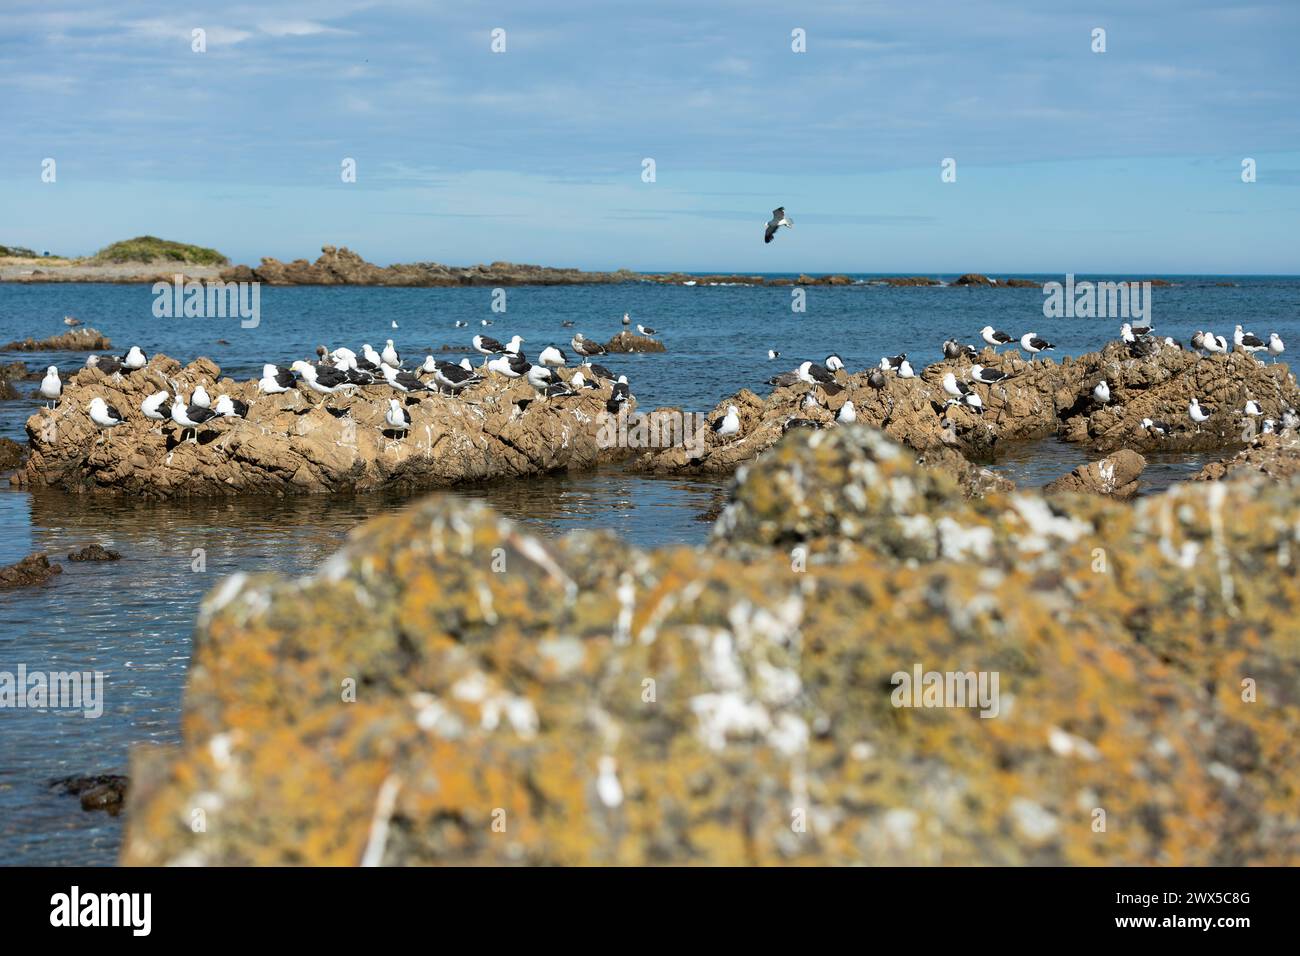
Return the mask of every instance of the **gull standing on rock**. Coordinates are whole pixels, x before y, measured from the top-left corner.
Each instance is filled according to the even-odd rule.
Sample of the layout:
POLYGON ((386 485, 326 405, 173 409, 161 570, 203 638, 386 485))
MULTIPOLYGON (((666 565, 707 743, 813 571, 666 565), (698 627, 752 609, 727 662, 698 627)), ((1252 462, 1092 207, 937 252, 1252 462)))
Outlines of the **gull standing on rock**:
POLYGON ((268 363, 263 365, 263 374, 258 383, 258 390, 268 394, 280 394, 292 390, 295 382, 294 373, 290 370, 268 363))
POLYGON ((1033 332, 1027 332, 1021 337, 1020 342, 1021 348, 1033 355, 1046 350, 1054 350, 1054 345, 1039 337, 1033 332))
POLYGON ((95 397, 90 402, 87 409, 92 422, 102 431, 115 427, 123 423, 124 418, 114 407, 106 403, 102 397, 95 397))
POLYGON ((1093 389, 1092 394, 1094 400, 1101 404, 1106 404, 1110 401, 1111 395, 1108 384, 1105 380, 1101 380, 1093 389))
POLYGON ((587 340, 582 333, 576 333, 571 340, 571 346, 577 354, 583 357, 594 356, 607 353, 605 347, 599 343, 587 340))
POLYGON ((712 422, 711 426, 719 437, 726 437, 740 433, 741 426, 737 408, 733 405, 729 405, 727 412, 723 417, 712 422))
POLYGON ((186 430, 192 431, 192 441, 196 443, 198 427, 217 416, 208 408, 197 406, 192 403, 187 406, 182 400, 181 396, 177 394, 174 399, 171 409, 171 416, 173 421, 182 428, 182 437, 186 430))
POLYGON ((541 350, 538 356, 538 360, 543 364, 552 367, 560 367, 567 364, 567 357, 563 351, 552 343, 541 350))
POLYGON ((209 395, 204 386, 200 383, 193 391, 191 400, 191 404, 200 408, 208 409, 211 405, 211 400, 209 395))
POLYGON ((404 433, 409 430, 411 422, 409 414, 402 406, 398 399, 392 398, 389 402, 385 417, 388 428, 397 432, 404 433))
POLYGON ((851 424, 857 421, 857 416, 855 406, 851 400, 846 400, 840 408, 836 416, 836 421, 841 424, 851 424))
POLYGON ((969 375, 971 379, 982 384, 995 384, 1008 378, 1008 374, 999 370, 987 368, 979 364, 970 366, 969 375))
POLYGON ((782 226, 792 228, 794 223, 786 217, 784 206, 776 208, 773 212, 771 220, 767 222, 765 231, 764 240, 765 244, 772 242, 778 230, 782 226))
MULTIPOLYGON (((170 416, 169 410, 165 407, 171 395, 166 391, 158 391, 145 398, 141 404, 141 413, 148 419, 160 422, 169 420, 170 416)), ((161 434, 161 428, 155 430, 161 434)))
POLYGON ((988 344, 995 347, 1012 343, 1014 340, 1012 336, 1000 330, 994 330, 992 326, 986 325, 981 331, 981 338, 988 344))
POLYGON ((384 348, 380 353, 382 361, 396 368, 401 368, 400 356, 394 345, 393 339, 388 339, 384 348))
POLYGON ((1270 355, 1274 357, 1274 360, 1285 351, 1285 346, 1283 341, 1276 332, 1272 332, 1269 337, 1268 348, 1270 355))
POLYGON ((636 327, 638 333, 643 336, 650 337, 657 334, 657 329, 646 327, 638 323, 636 327))
POLYGON ((137 346, 132 345, 123 358, 122 363, 125 368, 133 371, 144 367, 147 363, 147 358, 141 349, 137 346))
POLYGON ((1199 433, 1199 426, 1203 423, 1209 420, 1213 413, 1213 409, 1203 408, 1199 405, 1198 399, 1194 397, 1191 401, 1188 407, 1188 412, 1189 416, 1197 425, 1197 430, 1199 433))
POLYGON ((39 388, 40 394, 50 402, 50 407, 57 407, 57 403, 62 394, 63 386, 58 371, 57 366, 51 365, 42 380, 39 388))

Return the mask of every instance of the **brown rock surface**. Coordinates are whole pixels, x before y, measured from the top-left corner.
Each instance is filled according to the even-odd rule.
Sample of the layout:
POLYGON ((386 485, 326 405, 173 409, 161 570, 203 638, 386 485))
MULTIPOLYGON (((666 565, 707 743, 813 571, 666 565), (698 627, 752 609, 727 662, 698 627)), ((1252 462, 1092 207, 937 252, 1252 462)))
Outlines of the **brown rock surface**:
POLYGON ((661 353, 667 351, 664 345, 660 340, 626 331, 620 331, 605 344, 606 351, 612 353, 661 353))
POLYGON ((1192 480, 1203 481, 1230 479, 1244 475, 1258 474, 1277 480, 1289 480, 1300 473, 1300 437, 1293 430, 1281 433, 1261 434, 1252 439, 1250 445, 1231 457, 1207 464, 1192 480))
POLYGON ((1043 490, 1047 493, 1057 493, 1070 492, 1102 495, 1123 499, 1135 496, 1139 487, 1138 478, 1146 466, 1146 460, 1140 455, 1128 449, 1121 449, 1101 460, 1080 466, 1069 473, 1049 483, 1043 490))
POLYGON ((7 472, 17 468, 22 462, 25 451, 24 447, 11 439, 5 438, 0 438, 0 473, 7 472))
POLYGON ((96 330, 89 327, 79 327, 52 337, 38 340, 31 338, 20 341, 14 341, 0 347, 0 351, 14 352, 33 351, 70 351, 87 352, 104 351, 112 348, 111 341, 96 330))
POLYGON ((84 368, 66 379, 63 398, 56 410, 41 409, 26 422, 32 454, 16 481, 29 487, 56 487, 71 492, 107 492, 155 498, 253 493, 283 494, 375 489, 381 487, 423 488, 593 466, 620 453, 598 447, 599 418, 612 391, 608 384, 569 398, 541 400, 526 382, 494 376, 456 396, 404 396, 413 425, 405 438, 385 437, 387 401, 397 394, 386 385, 367 386, 350 395, 319 396, 300 382, 296 391, 280 395, 260 395, 255 382, 226 379, 209 359, 201 358, 182 368, 174 359, 155 353, 144 370, 108 376, 98 369, 84 368), (219 418, 200 429, 198 441, 179 440, 180 429, 169 422, 158 428, 139 411, 142 399, 159 389, 188 396, 202 383, 214 401, 221 392, 250 404, 249 418, 219 418), (125 424, 100 434, 84 410, 94 396, 102 397, 128 418, 125 424))
POLYGON ((0 568, 0 589, 27 586, 45 583, 49 578, 62 572, 61 565, 51 564, 44 554, 33 554, 14 564, 0 568))

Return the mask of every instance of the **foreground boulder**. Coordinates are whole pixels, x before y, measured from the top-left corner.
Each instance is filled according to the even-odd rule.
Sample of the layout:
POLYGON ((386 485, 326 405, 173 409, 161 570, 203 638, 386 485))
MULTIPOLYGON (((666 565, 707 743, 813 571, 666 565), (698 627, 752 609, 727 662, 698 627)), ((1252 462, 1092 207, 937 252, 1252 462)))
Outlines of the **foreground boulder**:
POLYGON ((1140 455, 1128 449, 1122 449, 1104 459, 1080 466, 1070 473, 1048 484, 1044 490, 1048 493, 1072 492, 1103 495, 1123 499, 1132 497, 1138 493, 1138 479, 1146 465, 1146 460, 1140 455))
POLYGON ((1092 497, 997 493, 968 502, 949 475, 925 469, 879 432, 861 427, 793 433, 740 478, 711 548, 641 552, 604 533, 542 541, 478 503, 434 497, 361 526, 343 549, 307 578, 238 575, 219 584, 200 610, 179 746, 136 750, 123 862, 131 864, 1082 864, 1283 865, 1299 863, 1300 638, 1291 623, 1300 607, 1296 485, 1234 482, 1174 490, 1132 505, 1092 497), (969 673, 991 692, 976 701, 912 696, 902 683, 918 672, 969 673))
POLYGON ((11 565, 0 567, 0 589, 28 586, 44 583, 54 576, 62 573, 62 567, 56 564, 52 564, 44 554, 33 554, 11 565))
POLYGON ((184 367, 164 355, 154 355, 145 368, 133 373, 108 375, 98 368, 84 368, 68 379, 57 409, 41 409, 26 422, 32 454, 15 480, 28 487, 53 487, 72 492, 105 492, 156 498, 254 493, 283 494, 366 490, 382 487, 423 488, 593 466, 609 453, 599 443, 599 419, 612 392, 609 384, 566 398, 540 400, 527 382, 494 376, 454 397, 425 394, 402 397, 412 425, 405 437, 388 432, 385 417, 389 399, 398 394, 386 385, 367 386, 350 395, 319 396, 300 383, 293 392, 263 396, 253 382, 222 378, 219 367, 204 357, 184 367), (221 393, 250 404, 248 418, 218 418, 201 428, 197 440, 181 439, 179 427, 146 419, 139 408, 144 398, 160 389, 189 396, 202 383, 214 401, 221 393), (101 433, 90 420, 85 407, 98 395, 126 416, 125 424, 101 433))

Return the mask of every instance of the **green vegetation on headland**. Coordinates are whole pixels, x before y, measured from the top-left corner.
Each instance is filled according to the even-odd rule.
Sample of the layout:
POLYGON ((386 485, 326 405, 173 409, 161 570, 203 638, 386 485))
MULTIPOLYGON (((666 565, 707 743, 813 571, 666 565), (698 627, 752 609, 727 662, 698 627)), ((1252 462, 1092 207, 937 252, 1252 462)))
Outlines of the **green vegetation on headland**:
POLYGON ((227 265, 230 259, 213 249, 161 239, 151 236, 142 236, 114 243, 98 251, 90 261, 104 263, 152 262, 161 260, 187 263, 195 265, 227 265))
POLYGON ((42 254, 25 247, 0 245, 0 257, 31 258, 40 258, 42 254))

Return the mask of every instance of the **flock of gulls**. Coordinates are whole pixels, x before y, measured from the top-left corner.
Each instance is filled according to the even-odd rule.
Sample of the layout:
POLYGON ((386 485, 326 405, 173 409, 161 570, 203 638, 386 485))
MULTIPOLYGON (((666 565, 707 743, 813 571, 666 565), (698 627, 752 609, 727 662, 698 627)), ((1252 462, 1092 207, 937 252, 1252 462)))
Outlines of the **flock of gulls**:
MULTIPOLYGON (((965 381, 952 371, 945 372, 941 384, 948 398, 943 408, 961 404, 983 414, 984 402, 974 385, 997 385, 1012 376, 1008 373, 975 362, 965 369, 965 381)), ((1226 339, 1211 332, 1197 331, 1189 342, 1192 351, 1202 355, 1225 354, 1237 348, 1251 355, 1264 352, 1276 360, 1285 350, 1285 344, 1276 331, 1264 340, 1236 325, 1231 348, 1226 339)), ((801 382, 818 386, 824 395, 834 395, 842 390, 833 373, 845 366, 839 355, 831 354, 821 363, 804 361, 795 369, 769 378, 766 383, 780 388, 801 382)), ((1134 357, 1146 357, 1168 347, 1183 348, 1173 337, 1156 338, 1151 327, 1123 323, 1119 336, 1134 357)), ((1038 353, 1054 350, 1054 345, 1030 330, 1018 338, 987 325, 979 333, 983 342, 995 349, 1012 345, 1027 353, 1031 362, 1038 353)), ((906 379, 917 375, 906 353, 881 358, 879 365, 868 372, 867 384, 874 389, 884 389, 890 375, 906 379)), ((949 339, 941 344, 945 360, 979 357, 976 346, 949 339)), ((1198 430, 1216 411, 1203 405, 1193 396, 1186 413, 1198 430)), ((719 434, 737 434, 741 428, 735 406, 729 406, 728 415, 714 424, 719 434)), ((1112 400, 1109 383, 1103 379, 1092 389, 1092 401, 1101 406, 1112 400)), ((1175 429, 1167 422, 1143 419, 1142 428, 1163 437, 1175 429)), ((856 422, 857 414, 852 402, 845 401, 835 419, 842 423, 856 422)), ((1258 402, 1249 400, 1239 412, 1249 419, 1263 416, 1258 402)), ((785 430, 796 427, 820 427, 819 422, 793 417, 785 423, 785 430)), ((1300 427, 1300 418, 1293 409, 1285 409, 1282 427, 1300 427)), ((821 406, 814 388, 804 398, 804 408, 821 406)), ((1273 432, 1278 423, 1268 418, 1261 423, 1262 432, 1273 432)), ((768 360, 780 359, 780 351, 768 350, 768 360)), ((776 230, 769 223, 769 237, 776 230)))
MULTIPOLYGON (((471 346, 485 361, 476 369, 468 357, 455 364, 429 354, 409 368, 390 338, 378 352, 367 342, 359 353, 350 349, 318 347, 316 361, 295 360, 289 367, 266 363, 256 387, 261 395, 298 394, 298 384, 324 397, 350 393, 367 386, 387 387, 404 396, 428 392, 453 396, 493 374, 509 379, 524 378, 542 400, 561 399, 612 382, 611 396, 606 402, 606 410, 615 415, 631 398, 628 379, 591 360, 606 353, 605 347, 576 333, 569 344, 581 361, 566 379, 558 370, 568 367, 572 359, 559 345, 547 344, 531 363, 522 348, 525 339, 515 334, 507 344, 483 334, 473 336, 471 346)), ((201 383, 188 396, 172 381, 170 390, 155 391, 141 402, 139 410, 145 419, 160 423, 172 422, 197 443, 199 429, 217 418, 248 416, 249 404, 220 393, 214 398, 201 383)), ((142 349, 133 345, 122 357, 91 355, 86 364, 110 375, 128 375, 145 368, 149 361, 142 349)), ((91 421, 103 432, 123 424, 128 417, 101 397, 94 397, 85 408, 91 421)), ((409 431, 412 421, 403 400, 395 396, 386 399, 385 430, 401 435, 409 431)), ((41 396, 56 407, 64 387, 57 366, 49 366, 40 386, 41 396)), ((347 409, 325 408, 337 417, 348 415, 347 409)), ((650 335, 654 330, 638 325, 638 330, 650 335)))

